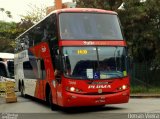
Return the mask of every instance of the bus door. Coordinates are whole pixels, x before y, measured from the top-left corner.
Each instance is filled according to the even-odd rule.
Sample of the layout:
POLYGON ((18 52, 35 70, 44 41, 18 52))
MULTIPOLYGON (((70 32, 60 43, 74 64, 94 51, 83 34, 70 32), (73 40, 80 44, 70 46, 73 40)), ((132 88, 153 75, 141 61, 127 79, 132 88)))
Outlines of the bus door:
POLYGON ((60 105, 62 104, 62 74, 61 67, 60 63, 61 65, 60 55, 57 55, 55 58, 55 76, 56 82, 55 80, 56 84, 56 92, 57 104, 60 105))
POLYGON ((62 80, 61 82, 62 79, 60 74, 57 74, 56 79, 56 92, 57 104, 60 105, 62 104, 62 82, 61 84, 62 80))
POLYGON ((38 83, 36 88, 39 88, 37 90, 38 92, 36 97, 40 97, 38 98, 43 99, 45 96, 43 92, 45 92, 44 87, 44 80, 46 77, 46 73, 44 64, 44 60, 40 58, 36 60, 38 61, 37 62, 38 66, 37 64, 38 68, 38 79, 40 79, 36 82, 38 83))

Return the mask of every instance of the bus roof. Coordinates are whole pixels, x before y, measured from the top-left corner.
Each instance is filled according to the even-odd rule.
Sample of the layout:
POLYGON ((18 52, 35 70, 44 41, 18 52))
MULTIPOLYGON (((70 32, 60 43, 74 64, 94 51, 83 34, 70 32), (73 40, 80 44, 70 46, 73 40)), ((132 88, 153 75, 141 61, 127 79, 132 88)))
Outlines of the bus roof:
POLYGON ((62 9, 59 9, 52 12, 51 13, 51 14, 54 13, 69 12, 88 12, 99 13, 103 13, 114 14, 118 14, 116 12, 107 10, 100 9, 90 8, 66 8, 62 9))
POLYGON ((0 53, 0 58, 7 59, 14 59, 14 54, 12 53, 0 53))
POLYGON ((81 12, 88 13, 86 12, 90 13, 88 12, 93 13, 102 13, 113 14, 117 15, 117 12, 112 11, 108 10, 99 9, 93 8, 62 8, 64 9, 59 9, 55 10, 50 13, 45 17, 31 27, 17 37, 16 40, 18 38, 28 31, 35 26, 40 22, 42 21, 49 16, 54 13, 66 13, 64 12, 68 13, 66 12, 78 13, 80 12, 83 13, 81 12))

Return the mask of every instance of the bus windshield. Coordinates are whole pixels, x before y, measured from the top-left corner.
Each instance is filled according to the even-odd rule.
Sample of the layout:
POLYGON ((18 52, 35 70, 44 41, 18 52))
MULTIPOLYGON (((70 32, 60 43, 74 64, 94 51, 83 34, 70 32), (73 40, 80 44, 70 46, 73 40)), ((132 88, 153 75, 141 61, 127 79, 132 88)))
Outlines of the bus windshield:
POLYGON ((126 60, 126 48, 124 47, 63 47, 63 57, 62 55, 64 69, 64 73, 66 77, 74 78, 79 79, 103 79, 120 78, 126 76, 127 76, 126 65, 127 67, 126 60))
POLYGON ((90 13, 89 13, 61 13, 59 17, 60 34, 60 38, 66 40, 68 39, 73 40, 71 39, 78 40, 84 40, 82 39, 89 40, 123 40, 123 39, 120 27, 119 22, 117 15, 111 14, 90 13))

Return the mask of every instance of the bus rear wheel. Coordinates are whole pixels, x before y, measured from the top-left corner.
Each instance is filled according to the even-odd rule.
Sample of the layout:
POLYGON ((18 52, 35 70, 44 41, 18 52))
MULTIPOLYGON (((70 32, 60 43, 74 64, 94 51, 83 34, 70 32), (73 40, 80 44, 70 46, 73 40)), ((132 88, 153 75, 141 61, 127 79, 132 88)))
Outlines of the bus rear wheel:
POLYGON ((24 90, 24 85, 21 85, 21 89, 20 90, 22 98, 23 97, 25 97, 24 90))

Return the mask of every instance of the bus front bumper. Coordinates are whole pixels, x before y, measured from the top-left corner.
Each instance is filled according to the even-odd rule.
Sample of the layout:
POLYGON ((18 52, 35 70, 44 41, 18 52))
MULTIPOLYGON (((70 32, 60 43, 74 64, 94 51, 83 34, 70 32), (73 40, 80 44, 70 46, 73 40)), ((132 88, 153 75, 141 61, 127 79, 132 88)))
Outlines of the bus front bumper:
POLYGON ((97 95, 88 95, 78 94, 67 92, 66 91, 65 98, 63 100, 63 104, 60 106, 67 107, 71 107, 86 106, 96 106, 101 105, 112 104, 127 103, 129 100, 130 95, 130 91, 128 88, 127 90, 120 92, 118 92, 113 94, 97 95))

